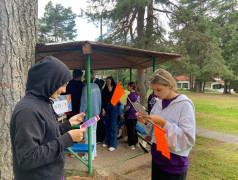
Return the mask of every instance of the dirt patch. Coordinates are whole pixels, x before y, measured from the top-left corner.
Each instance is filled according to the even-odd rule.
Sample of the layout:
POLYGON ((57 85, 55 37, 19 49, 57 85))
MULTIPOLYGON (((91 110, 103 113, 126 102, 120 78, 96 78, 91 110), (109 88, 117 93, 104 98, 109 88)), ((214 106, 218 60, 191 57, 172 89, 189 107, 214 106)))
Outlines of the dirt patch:
MULTIPOLYGON (((107 148, 102 148, 101 144, 97 145, 97 157, 93 160, 92 165, 93 169, 93 173, 92 177, 98 180, 108 180, 106 179, 114 180, 114 179, 118 180, 122 179, 123 180, 151 180, 151 167, 150 169, 151 162, 151 156, 150 152, 145 154, 142 149, 138 147, 134 150, 129 150, 127 143, 122 138, 118 142, 118 147, 115 151, 109 152, 107 148)), ((65 171, 78 172, 79 176, 88 172, 88 168, 76 158, 71 158, 68 156, 66 156, 66 160, 65 171)), ((78 155, 83 156, 83 152, 78 155)), ((75 176, 78 174, 74 174, 75 176)))

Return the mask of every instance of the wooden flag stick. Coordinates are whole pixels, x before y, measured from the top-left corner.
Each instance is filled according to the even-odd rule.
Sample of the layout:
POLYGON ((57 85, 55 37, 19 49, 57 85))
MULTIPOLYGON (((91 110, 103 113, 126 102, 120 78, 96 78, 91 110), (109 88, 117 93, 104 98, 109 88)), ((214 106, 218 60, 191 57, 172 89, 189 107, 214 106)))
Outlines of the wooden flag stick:
MULTIPOLYGON (((136 108, 133 104, 129 97, 127 97, 131 104, 137 112, 139 114, 141 114, 136 108)), ((147 118, 146 120, 153 124, 154 124, 151 120, 147 118)))

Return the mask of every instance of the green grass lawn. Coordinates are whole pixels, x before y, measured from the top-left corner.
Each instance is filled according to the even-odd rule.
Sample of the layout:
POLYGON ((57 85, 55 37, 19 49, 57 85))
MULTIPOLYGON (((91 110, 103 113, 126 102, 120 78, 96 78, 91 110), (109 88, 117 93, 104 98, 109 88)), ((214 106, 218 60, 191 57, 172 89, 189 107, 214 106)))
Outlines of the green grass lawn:
POLYGON ((233 144, 223 143, 222 142, 197 136, 196 139, 196 143, 191 152, 189 156, 190 165, 188 171, 187 179, 190 180, 233 180, 238 179, 238 173, 237 169, 238 165, 238 146, 233 144))
POLYGON ((237 94, 228 95, 218 94, 204 93, 206 94, 198 93, 193 93, 187 92, 183 94, 185 94, 192 100, 195 106, 196 116, 196 125, 199 127, 206 128, 212 130, 230 134, 238 135, 238 98, 237 94))
MULTIPOLYGON (((196 93, 185 91, 180 91, 179 93, 187 95, 193 102, 195 106, 196 116, 196 125, 200 127, 205 128, 212 130, 230 134, 238 135, 238 95, 236 94, 227 95, 214 93, 208 92, 210 93, 196 93)), ((129 92, 125 90, 126 94, 121 98, 121 102, 126 105, 126 99, 129 92)), ((148 91, 148 95, 153 91, 150 91, 152 90, 148 91)))

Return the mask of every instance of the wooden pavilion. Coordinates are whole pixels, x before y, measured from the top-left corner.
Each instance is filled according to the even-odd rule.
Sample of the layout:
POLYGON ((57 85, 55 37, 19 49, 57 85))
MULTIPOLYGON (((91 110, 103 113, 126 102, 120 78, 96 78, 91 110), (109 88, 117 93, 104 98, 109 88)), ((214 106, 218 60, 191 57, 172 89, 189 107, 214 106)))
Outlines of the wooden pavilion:
MULTIPOLYGON (((90 82, 90 70, 123 69, 130 69, 130 80, 132 76, 132 69, 144 69, 153 66, 153 72, 155 69, 157 64, 159 64, 165 61, 181 61, 181 55, 177 54, 168 53, 152 51, 145 50, 102 43, 90 41, 76 41, 74 42, 58 43, 42 44, 38 44, 36 48, 36 62, 40 60, 49 55, 56 57, 60 60, 72 70, 75 69, 85 69, 87 72, 87 82, 90 82)), ((89 133, 88 148, 89 159, 88 164, 86 162, 79 158, 88 168, 89 174, 92 174, 92 152, 91 131, 91 127, 89 127, 88 132, 89 133)), ((91 118, 91 85, 92 84, 88 83, 87 93, 88 103, 88 117, 91 118)))

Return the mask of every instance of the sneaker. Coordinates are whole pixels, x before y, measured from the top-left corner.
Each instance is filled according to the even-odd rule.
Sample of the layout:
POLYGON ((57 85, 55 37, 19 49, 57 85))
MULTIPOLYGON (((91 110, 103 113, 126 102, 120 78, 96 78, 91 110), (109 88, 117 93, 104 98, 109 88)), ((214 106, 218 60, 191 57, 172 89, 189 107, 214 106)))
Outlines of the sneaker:
MULTIPOLYGON (((85 155, 81 157, 84 161, 88 161, 88 156, 85 155)), ((94 160, 94 157, 91 159, 94 160)))
POLYGON ((135 150, 135 146, 133 145, 128 147, 132 150, 135 150))
POLYGON ((117 135, 117 139, 118 138, 122 136, 122 130, 120 128, 119 131, 117 135))
POLYGON ((111 147, 107 150, 112 151, 116 150, 115 149, 114 147, 111 147))
POLYGON ((88 156, 85 156, 85 155, 81 157, 84 161, 88 161, 88 156))
POLYGON ((102 147, 107 147, 107 145, 106 144, 102 144, 102 147))

